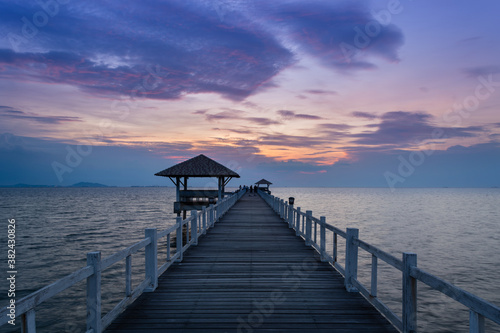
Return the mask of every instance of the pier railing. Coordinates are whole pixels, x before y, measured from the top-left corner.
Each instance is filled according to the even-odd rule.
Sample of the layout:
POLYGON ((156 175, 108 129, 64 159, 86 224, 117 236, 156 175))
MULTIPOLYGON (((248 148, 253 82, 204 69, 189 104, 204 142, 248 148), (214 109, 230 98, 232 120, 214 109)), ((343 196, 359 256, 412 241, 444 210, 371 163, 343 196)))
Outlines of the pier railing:
POLYGON ((417 281, 421 282, 466 306, 469 310, 469 333, 485 333, 485 317, 500 325, 500 308, 489 302, 433 275, 417 267, 417 254, 404 252, 401 260, 386 252, 361 240, 359 236, 359 230, 354 228, 348 228, 344 231, 327 223, 324 216, 317 218, 313 216, 310 210, 303 212, 300 207, 295 208, 286 201, 262 191, 258 191, 260 195, 269 205, 289 226, 295 230, 297 236, 302 237, 307 245, 312 247, 319 253, 321 260, 329 263, 344 276, 346 291, 360 293, 400 331, 406 333, 417 332, 417 281), (378 260, 382 260, 402 272, 402 318, 398 316, 384 303, 377 296, 377 284, 378 260), (364 286, 357 278, 359 248, 371 254, 371 282, 369 287, 364 286), (345 263, 344 268, 338 261, 338 245, 337 240, 339 236, 345 239, 345 263), (330 254, 326 249, 326 232, 331 232, 333 246, 330 254))
POLYGON ((156 289, 159 275, 163 274, 175 261, 182 261, 184 252, 192 245, 197 245, 198 238, 216 223, 241 197, 247 190, 243 189, 225 198, 216 204, 212 204, 200 212, 193 210, 190 217, 184 219, 177 217, 176 224, 169 228, 159 232, 155 229, 145 229, 145 239, 101 260, 101 252, 91 252, 87 254, 87 266, 80 269, 33 293, 15 302, 15 308, 14 312, 7 304, 0 312, 0 327, 10 320, 20 317, 22 333, 36 333, 35 308, 52 297, 86 279, 87 328, 85 333, 100 333, 130 304, 144 292, 151 292, 156 289), (113 309, 103 316, 101 310, 101 275, 103 271, 122 260, 125 260, 125 296, 113 309), (145 279, 132 291, 132 255, 145 248, 145 279), (164 263, 158 268, 158 250, 159 246, 166 246, 167 253, 166 258, 159 259, 164 263), (176 248, 175 252, 171 254, 171 243, 175 236, 176 248))

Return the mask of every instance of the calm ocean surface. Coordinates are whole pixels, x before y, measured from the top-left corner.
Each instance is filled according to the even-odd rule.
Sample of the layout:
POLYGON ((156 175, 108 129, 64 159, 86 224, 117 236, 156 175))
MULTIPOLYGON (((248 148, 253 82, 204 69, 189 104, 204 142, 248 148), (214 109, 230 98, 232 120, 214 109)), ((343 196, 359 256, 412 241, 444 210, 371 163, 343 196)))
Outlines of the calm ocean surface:
MULTIPOLYGON (((340 188, 271 188, 274 194, 284 199, 295 196, 295 206, 304 210, 312 210, 315 217, 326 216, 327 222, 340 228, 353 227, 360 229, 360 238, 398 257, 404 251, 417 253, 419 267, 500 306, 500 288, 498 282, 500 271, 500 189, 399 189, 393 193, 388 189, 340 188)), ((173 204, 175 193, 174 188, 68 188, 10 189, 0 188, 0 202, 1 216, 4 221, 4 232, 0 234, 0 244, 5 244, 5 259, 1 260, 0 275, 4 292, 0 292, 0 306, 7 305, 7 219, 16 218, 16 259, 17 263, 16 298, 20 298, 84 266, 87 252, 99 250, 104 258, 144 238, 144 229, 154 227, 162 230, 174 223, 173 204)), ((85 331, 85 281, 36 309, 38 332, 66 332, 79 333, 85 331)), ((419 284, 419 332, 468 332, 468 311, 456 302, 419 284)), ((379 297, 399 314, 401 310, 401 272, 379 261, 379 297)), ((103 273, 103 313, 109 311, 124 294, 124 263, 114 265, 103 273)), ((369 285, 370 257, 360 249, 359 279, 369 285)), ((143 277, 143 254, 133 256, 134 287, 143 277)), ((0 332, 20 332, 19 321, 16 327, 1 327, 0 332)), ((487 332, 500 332, 499 328, 487 321, 487 332)), ((339 255, 344 251, 344 243, 339 241, 339 255)))

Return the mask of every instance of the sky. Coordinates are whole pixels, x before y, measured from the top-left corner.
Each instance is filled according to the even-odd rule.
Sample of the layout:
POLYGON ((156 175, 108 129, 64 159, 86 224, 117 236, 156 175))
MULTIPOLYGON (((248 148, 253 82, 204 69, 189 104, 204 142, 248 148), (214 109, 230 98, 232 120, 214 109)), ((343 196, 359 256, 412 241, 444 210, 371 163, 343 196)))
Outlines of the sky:
POLYGON ((232 180, 229 186, 249 185, 265 177, 276 186, 388 187, 394 190, 405 187, 500 187, 500 26, 498 1, 424 0, 353 1, 279 0, 206 0, 130 1, 10 0, 0 2, 0 185, 28 184, 64 186, 83 181, 119 186, 172 185, 168 179, 153 174, 202 153, 239 173, 242 178, 232 180))

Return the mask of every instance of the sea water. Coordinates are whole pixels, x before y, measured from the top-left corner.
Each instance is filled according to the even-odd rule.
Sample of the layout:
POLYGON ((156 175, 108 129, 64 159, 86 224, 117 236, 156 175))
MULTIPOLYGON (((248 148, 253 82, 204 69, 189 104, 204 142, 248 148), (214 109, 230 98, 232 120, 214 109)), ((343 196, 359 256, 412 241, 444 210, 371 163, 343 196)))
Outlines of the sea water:
MULTIPOLYGON (((500 189, 399 189, 393 192, 388 189, 336 188, 271 188, 273 194, 286 200, 291 196, 295 197, 295 206, 304 210, 312 210, 315 217, 325 216, 328 223, 342 229, 349 227, 358 228, 361 239, 399 258, 402 252, 417 252, 419 267, 495 304, 500 305, 500 288, 497 283, 500 267, 500 189)), ((16 300, 27 295, 86 265, 86 252, 101 251, 104 258, 144 238, 144 228, 157 228, 162 231, 176 222, 173 212, 174 188, 38 188, 0 189, 0 208, 5 232, 0 232, 0 244, 4 244, 5 260, 1 260, 0 273, 0 306, 8 305, 7 258, 7 219, 16 219, 16 300)), ((85 332, 85 280, 36 308, 37 332, 85 332)), ((418 323, 420 332, 468 332, 468 312, 465 307, 419 282, 418 287, 418 323)), ((401 272, 379 261, 378 296, 399 316, 401 311, 401 272)), ((104 271, 102 284, 103 314, 111 309, 125 294, 124 260, 104 271)), ((360 249, 359 279, 369 287, 370 278, 370 256, 360 249)), ((144 276, 144 253, 133 255, 133 287, 141 282, 144 276)), ((7 324, 0 328, 0 332, 20 332, 20 323, 18 318, 14 328, 7 324)), ((487 332, 500 332, 499 328, 487 320, 487 332)), ((345 244, 339 237, 339 255, 341 263, 345 244)), ((164 245, 158 257, 166 256, 164 245)), ((328 250, 332 249, 332 240, 328 237, 328 250)))

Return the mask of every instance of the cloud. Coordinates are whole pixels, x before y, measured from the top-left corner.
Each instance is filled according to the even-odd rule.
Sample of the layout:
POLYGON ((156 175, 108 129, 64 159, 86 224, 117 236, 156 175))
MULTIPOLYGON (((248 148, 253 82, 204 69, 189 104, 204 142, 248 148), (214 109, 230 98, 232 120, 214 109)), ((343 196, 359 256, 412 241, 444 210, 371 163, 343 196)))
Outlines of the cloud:
POLYGON ((320 124, 317 126, 319 129, 326 130, 324 129, 331 130, 337 130, 344 131, 349 129, 353 127, 347 124, 328 123, 322 123, 324 124, 320 124))
POLYGON ((376 68, 375 64, 368 62, 367 58, 374 55, 392 62, 400 60, 397 53, 402 44, 404 39, 401 30, 392 24, 377 26, 381 29, 363 45, 356 43, 358 31, 364 31, 369 22, 377 22, 369 12, 365 3, 358 1, 348 1, 335 2, 313 1, 304 2, 299 1, 260 3, 261 13, 277 32, 285 35, 295 43, 301 50, 309 55, 320 59, 324 65, 343 71, 356 70, 367 70, 376 68), (346 53, 344 45, 349 45, 350 49, 346 53))
MULTIPOLYGON (((168 180, 152 176, 157 172, 184 160, 202 153, 207 155, 239 173, 243 178, 231 184, 253 183, 264 175, 277 185, 288 186, 344 186, 385 187, 389 186, 383 174, 388 171, 397 173, 400 162, 399 156, 407 159, 416 151, 396 149, 384 151, 367 148, 357 150, 355 158, 344 159, 330 165, 317 165, 322 161, 321 157, 302 160, 293 160, 282 162, 261 155, 256 141, 242 140, 231 145, 215 145, 210 142, 182 142, 144 143, 133 146, 121 146, 117 145, 93 146, 90 154, 86 155, 78 166, 71 166, 72 172, 64 174, 64 183, 59 183, 51 165, 55 161, 65 164, 68 151, 68 147, 76 151, 76 147, 61 142, 16 136, 11 134, 0 134, 0 159, 9 162, 0 164, 0 185, 22 183, 56 185, 67 185, 83 181, 99 182, 110 185, 126 186, 133 185, 169 185, 168 180)), ((500 143, 487 143, 467 147, 455 146, 445 150, 437 150, 430 156, 426 155, 422 164, 415 168, 415 172, 402 183, 398 183, 397 187, 483 187, 500 186, 500 143)), ((308 137, 279 137, 267 139, 293 142, 306 140, 308 137)))
POLYGON ((358 118, 363 118, 371 120, 377 119, 378 117, 379 116, 366 112, 359 111, 355 111, 351 113, 352 116, 358 118))
POLYGON ((402 148, 420 141, 432 139, 434 131, 443 131, 442 137, 446 138, 461 137, 473 137, 478 135, 485 129, 481 126, 459 127, 441 127, 432 125, 433 116, 427 113, 421 112, 414 112, 396 111, 394 112, 387 112, 380 117, 381 123, 371 125, 378 128, 375 131, 356 134, 352 134, 351 137, 355 138, 354 143, 365 145, 389 145, 402 148))
MULTIPOLYGON (((328 3, 321 1, 302 2, 298 1, 264 3, 247 1, 235 2, 205 1, 190 2, 175 0, 160 3, 152 1, 130 2, 112 0, 107 2, 87 1, 60 7, 57 15, 50 18, 49 24, 38 29, 34 37, 25 38, 22 33, 21 17, 32 17, 40 8, 36 2, 10 2, 0 4, 0 19, 11 43, 11 49, 0 49, 0 77, 15 80, 67 84, 97 96, 114 96, 121 95, 162 100, 179 99, 187 94, 215 93, 232 100, 240 101, 251 95, 277 86, 272 79, 283 70, 296 63, 305 52, 328 66, 344 71, 377 68, 365 59, 375 54, 390 61, 397 61, 397 51, 403 40, 402 32, 392 24, 381 27, 380 34, 371 39, 370 45, 347 61, 339 45, 343 42, 352 44, 356 34, 355 29, 374 19, 363 2, 328 3)), ((335 94, 335 92, 311 89, 309 94, 335 94)))
POLYGON ((468 77, 472 78, 476 78, 480 76, 486 76, 495 74, 500 73, 500 66, 498 65, 491 65, 487 66, 483 66, 471 67, 463 69, 464 74, 468 77))
MULTIPOLYGON (((122 1, 76 3, 63 9, 38 33, 39 37, 16 46, 16 52, 4 49, 0 53, 0 77, 5 77, 54 83, 58 82, 73 85, 95 94, 137 95, 155 99, 177 99, 188 93, 214 92, 233 100, 240 100, 252 94, 256 89, 295 61, 292 52, 281 45, 273 35, 243 19, 242 13, 234 13, 233 17, 240 18, 238 25, 228 26, 222 25, 211 3, 192 3, 174 0, 165 3, 149 2, 128 2, 125 9, 122 1)), ((3 15, 19 19, 24 16, 31 17, 39 8, 29 2, 2 6, 3 15)), ((20 36, 21 31, 13 22, 11 31, 17 31, 20 36)))
POLYGON ((211 113, 204 113, 206 120, 212 122, 216 121, 233 120, 241 120, 242 122, 246 121, 262 126, 272 125, 281 123, 279 121, 264 117, 246 117, 247 112, 239 110, 230 109, 225 111, 209 114, 211 113))
POLYGON ((288 110, 278 110, 277 113, 283 118, 287 120, 290 120, 296 118, 296 119, 313 120, 317 120, 324 119, 324 118, 319 116, 307 114, 295 113, 294 111, 288 110))
POLYGON ((24 121, 37 122, 39 123, 55 125, 70 122, 80 122, 83 120, 79 117, 63 116, 42 116, 38 114, 34 113, 28 113, 21 111, 5 106, 0 106, 0 118, 4 118, 24 121))
POLYGON ((310 94, 319 95, 335 95, 338 93, 334 91, 324 90, 316 89, 312 89, 310 90, 306 90, 305 92, 310 94))
POLYGON ((282 134, 270 134, 266 135, 259 136, 258 143, 260 145, 273 146, 296 147, 314 147, 321 146, 330 142, 332 142, 325 138, 319 137, 315 137, 301 136, 282 134))

